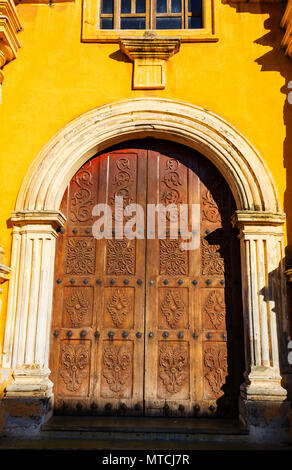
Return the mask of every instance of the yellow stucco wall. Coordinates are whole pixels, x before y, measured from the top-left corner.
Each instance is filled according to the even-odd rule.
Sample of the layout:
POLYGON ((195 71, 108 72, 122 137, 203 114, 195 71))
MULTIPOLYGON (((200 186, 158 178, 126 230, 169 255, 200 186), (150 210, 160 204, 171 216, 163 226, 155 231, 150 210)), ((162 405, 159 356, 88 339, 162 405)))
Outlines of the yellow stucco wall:
MULTIPOLYGON (((292 140, 286 137, 287 128, 292 126, 291 106, 286 103, 287 84, 292 77, 292 63, 279 47, 283 33, 279 27, 284 7, 280 5, 262 5, 245 5, 236 8, 216 0, 216 22, 219 39, 217 43, 182 44, 180 52, 167 62, 167 84, 165 90, 155 91, 133 91, 131 87, 132 65, 120 52, 117 44, 88 44, 80 42, 81 26, 81 0, 72 3, 48 5, 18 5, 17 9, 24 29, 18 36, 22 45, 17 58, 4 68, 5 78, 2 89, 2 104, 0 108, 0 167, 1 171, 0 240, 7 254, 6 265, 10 263, 11 231, 7 225, 22 180, 30 164, 43 146, 58 130, 75 117, 93 108, 110 102, 144 96, 160 96, 192 103, 210 110, 224 118, 240 130, 262 154, 275 180, 283 208, 287 211, 292 190, 286 187, 286 166, 292 178, 292 166, 288 157, 292 150, 292 140)), ((6 301, 5 292, 0 324, 0 341, 2 344, 5 321, 6 301)), ((288 242, 292 220, 288 218, 288 242)))

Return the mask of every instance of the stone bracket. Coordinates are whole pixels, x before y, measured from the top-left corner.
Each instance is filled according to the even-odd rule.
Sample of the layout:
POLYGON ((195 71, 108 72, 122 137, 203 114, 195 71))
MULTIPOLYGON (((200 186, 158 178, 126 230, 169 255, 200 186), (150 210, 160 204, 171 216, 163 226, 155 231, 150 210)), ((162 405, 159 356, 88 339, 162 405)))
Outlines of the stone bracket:
POLYGON ((123 53, 128 56, 133 63, 133 89, 164 89, 166 84, 166 61, 173 55, 179 51, 181 40, 178 38, 158 38, 154 33, 149 36, 145 36, 141 38, 128 37, 119 39, 120 48, 123 53))

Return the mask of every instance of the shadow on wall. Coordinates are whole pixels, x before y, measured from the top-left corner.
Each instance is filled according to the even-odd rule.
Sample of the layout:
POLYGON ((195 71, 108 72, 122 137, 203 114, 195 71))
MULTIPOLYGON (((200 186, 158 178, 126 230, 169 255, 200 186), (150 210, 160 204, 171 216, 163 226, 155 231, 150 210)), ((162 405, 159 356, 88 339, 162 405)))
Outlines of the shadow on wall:
MULTIPOLYGON (((229 0, 222 0, 222 3, 228 4, 239 12, 244 12, 256 14, 263 13, 269 14, 269 18, 265 20, 264 26, 269 32, 254 42, 263 46, 270 46, 272 50, 257 58, 256 63, 260 65, 262 72, 279 72, 285 80, 285 85, 278 91, 287 97, 285 101, 283 112, 283 120, 286 127, 286 135, 283 147, 283 156, 275 154, 275 159, 279 160, 279 167, 283 164, 286 171, 286 187, 284 197, 284 205, 283 209, 286 214, 287 234, 287 245, 285 253, 285 265, 286 269, 292 268, 292 105, 288 101, 288 95, 292 90, 292 86, 288 87, 292 79, 292 59, 286 56, 281 44, 284 32, 280 26, 281 22, 286 6, 285 2, 273 4, 264 3, 260 5, 252 3, 235 3, 229 0)), ((292 331, 292 284, 288 285, 288 313, 290 332, 292 331)), ((272 120, 273 109, 271 109, 271 118, 272 120)), ((287 352, 287 344, 285 350, 287 352)))

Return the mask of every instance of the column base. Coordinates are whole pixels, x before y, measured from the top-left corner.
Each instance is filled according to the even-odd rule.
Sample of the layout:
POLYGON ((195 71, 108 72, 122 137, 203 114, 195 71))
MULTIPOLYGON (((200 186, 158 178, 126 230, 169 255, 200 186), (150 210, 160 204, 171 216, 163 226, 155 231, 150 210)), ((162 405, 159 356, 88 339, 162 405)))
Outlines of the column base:
POLYGON ((53 402, 52 383, 49 379, 50 369, 42 369, 37 366, 24 366, 13 371, 12 380, 6 387, 5 394, 0 404, 0 423, 1 435, 4 437, 10 437, 25 438, 39 433, 43 423, 50 418, 53 412, 53 402))
POLYGON ((248 375, 245 375, 245 382, 240 386, 241 396, 244 400, 253 401, 285 401, 287 398, 287 390, 282 385, 282 378, 278 371, 270 367, 261 366, 253 367, 248 375))
POLYGON ((43 369, 36 367, 27 366, 19 369, 15 369, 13 373, 13 382, 9 384, 6 388, 5 398, 22 397, 27 397, 50 398, 52 395, 52 390, 53 384, 48 378, 51 372, 49 369, 43 369))
POLYGON ((251 440, 257 442, 287 442, 289 438, 291 415, 291 403, 287 399, 287 391, 282 387, 281 383, 282 379, 278 372, 270 368, 259 366, 252 370, 241 387, 241 395, 239 401, 239 419, 249 430, 251 440))

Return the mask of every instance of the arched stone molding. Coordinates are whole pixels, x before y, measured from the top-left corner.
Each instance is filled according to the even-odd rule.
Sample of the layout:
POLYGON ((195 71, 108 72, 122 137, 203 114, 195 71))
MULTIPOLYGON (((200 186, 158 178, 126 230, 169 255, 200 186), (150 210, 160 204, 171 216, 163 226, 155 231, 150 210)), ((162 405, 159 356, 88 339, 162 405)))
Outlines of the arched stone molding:
POLYGON ((164 99, 145 98, 120 102, 97 108, 73 120, 54 136, 41 151, 27 173, 20 190, 15 211, 12 215, 13 231, 12 267, 7 324, 5 337, 3 366, 14 371, 14 381, 7 388, 6 397, 51 397, 48 364, 56 229, 64 223, 64 217, 59 211, 60 203, 67 185, 77 170, 92 156, 109 146, 123 141, 150 136, 174 141, 198 150, 213 162, 223 175, 231 188, 237 205, 237 209, 232 222, 240 229, 243 288, 243 304, 245 327, 246 375, 242 388, 243 418, 249 422, 248 403, 282 404, 288 394, 281 384, 279 356, 279 338, 287 328, 284 279, 282 263, 284 254, 283 235, 284 215, 281 211, 276 189, 271 176, 263 160, 251 144, 232 126, 211 112, 193 105, 164 99))
POLYGON ((56 210, 60 203, 67 184, 78 168, 97 152, 113 144, 135 138, 142 138, 149 135, 182 143, 198 150, 208 157, 219 169, 229 184, 235 198, 238 209, 277 212, 281 211, 276 190, 271 176, 264 162, 253 146, 231 125, 211 112, 193 105, 164 99, 145 98, 124 101, 94 109, 73 120, 54 136, 42 150, 31 166, 22 184, 16 205, 16 211, 47 210, 56 210))

